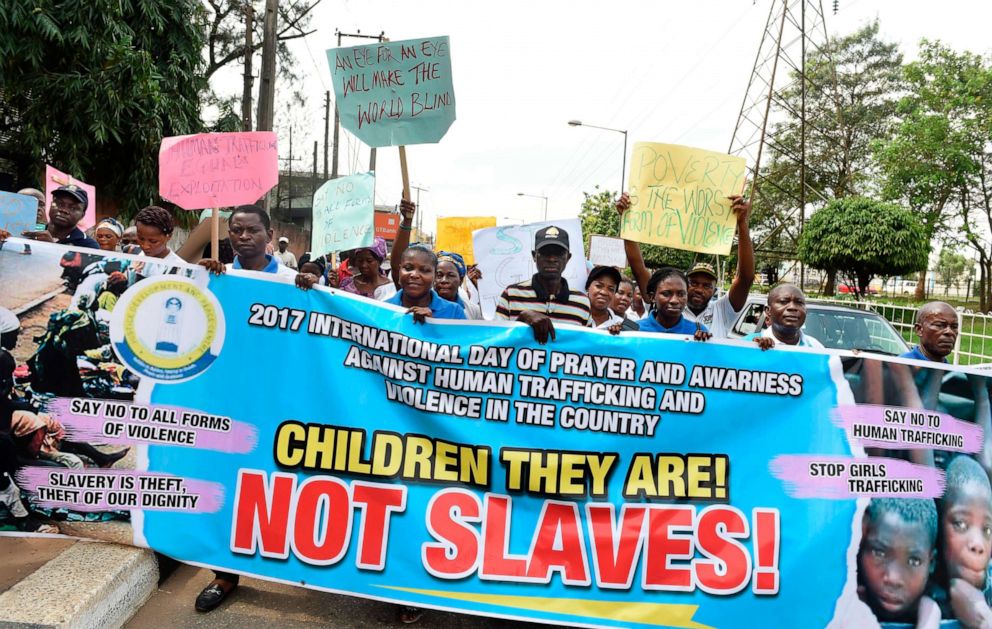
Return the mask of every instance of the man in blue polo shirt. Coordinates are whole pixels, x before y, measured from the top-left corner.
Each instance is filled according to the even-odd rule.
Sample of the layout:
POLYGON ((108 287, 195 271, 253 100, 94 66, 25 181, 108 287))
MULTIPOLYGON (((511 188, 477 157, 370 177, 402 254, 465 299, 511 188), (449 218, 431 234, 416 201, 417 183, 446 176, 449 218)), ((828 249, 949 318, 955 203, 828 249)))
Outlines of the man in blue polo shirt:
POLYGON ((959 323, 957 313, 952 306, 944 302, 934 301, 925 304, 918 309, 914 326, 914 331, 919 338, 919 344, 912 350, 901 355, 901 357, 921 360, 947 363, 947 356, 953 352, 959 332, 959 323))
POLYGON ((98 243, 93 239, 87 236, 77 226, 86 213, 88 205, 88 195, 85 190, 75 185, 70 184, 57 188, 52 195, 52 204, 49 210, 49 221, 45 230, 23 232, 22 237, 42 242, 49 242, 86 248, 99 249, 98 243))

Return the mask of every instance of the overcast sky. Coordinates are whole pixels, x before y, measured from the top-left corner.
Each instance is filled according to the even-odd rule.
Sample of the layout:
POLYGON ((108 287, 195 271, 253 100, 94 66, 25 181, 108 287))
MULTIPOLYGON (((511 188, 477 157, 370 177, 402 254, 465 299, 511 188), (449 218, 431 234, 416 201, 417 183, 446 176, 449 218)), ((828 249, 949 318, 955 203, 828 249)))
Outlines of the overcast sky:
MULTIPOLYGON (((382 31, 392 40, 449 35, 458 118, 439 144, 407 147, 411 182, 429 190, 419 196, 426 230, 432 231, 435 216, 493 215, 502 223, 538 220, 543 200, 517 196, 518 192, 549 197, 549 217, 577 216, 583 193, 599 185, 614 191, 620 186, 623 139, 622 134, 566 125, 570 119, 629 131, 629 140, 677 143, 718 151, 727 151, 772 0, 671 2, 505 0, 501 2, 442 1, 322 0, 312 21, 317 32, 293 45, 305 78, 306 107, 294 113, 298 122, 295 152, 307 155, 295 168, 311 168, 312 140, 323 138, 323 94, 331 85, 325 50, 336 45, 335 30, 376 34, 382 31)), ((884 38, 898 43, 907 59, 914 58, 920 38, 940 39, 954 48, 989 54, 992 2, 945 0, 939 3, 915 1, 840 0, 836 16, 829 0, 824 5, 829 33, 846 34, 877 17, 884 38)), ((398 203, 401 186, 396 148, 380 149, 377 164, 377 203, 398 203)), ((342 130, 341 173, 368 170, 368 148, 342 130)), ((287 140, 280 137, 281 153, 288 154, 287 140)))

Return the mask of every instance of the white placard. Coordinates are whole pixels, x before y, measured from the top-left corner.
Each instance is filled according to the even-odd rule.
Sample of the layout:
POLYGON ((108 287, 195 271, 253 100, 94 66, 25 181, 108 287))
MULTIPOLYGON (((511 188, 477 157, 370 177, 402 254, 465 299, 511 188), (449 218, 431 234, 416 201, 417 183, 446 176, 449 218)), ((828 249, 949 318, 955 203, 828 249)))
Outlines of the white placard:
POLYGON ((627 261, 623 239, 597 235, 592 235, 590 239, 589 256, 589 260, 595 265, 599 265, 615 267, 622 269, 627 266, 627 261))
POLYGON ((490 319, 494 318, 497 302, 505 287, 530 278, 536 272, 532 254, 535 233, 545 227, 553 225, 568 233, 571 256, 563 274, 570 287, 583 290, 587 274, 580 219, 575 218, 534 223, 525 225, 514 225, 481 229, 473 232, 473 245, 476 261, 482 273, 482 278, 478 283, 484 317, 490 319))

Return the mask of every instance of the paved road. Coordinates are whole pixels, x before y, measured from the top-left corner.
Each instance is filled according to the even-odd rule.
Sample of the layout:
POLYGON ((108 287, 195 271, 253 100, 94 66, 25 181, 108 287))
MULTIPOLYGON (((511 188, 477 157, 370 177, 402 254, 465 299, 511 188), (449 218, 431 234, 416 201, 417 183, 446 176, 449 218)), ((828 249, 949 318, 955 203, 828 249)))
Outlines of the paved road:
POLYGON ((0 593, 4 592, 55 557, 65 549, 74 544, 75 540, 68 539, 12 537, 0 536, 0 555, 3 559, 0 563, 0 593))
MULTIPOLYGON (((241 629, 245 627, 278 627, 282 629, 302 629, 321 625, 348 628, 403 627, 397 620, 396 605, 327 593, 253 579, 242 578, 240 586, 221 607, 207 614, 197 613, 193 606, 196 595, 214 578, 211 571, 181 564, 178 569, 160 585, 158 590, 127 625, 125 629, 171 629, 175 627, 200 627, 212 629, 241 629)), ((411 626, 422 629, 546 629, 547 625, 541 625, 426 610, 421 621, 411 626)))
POLYGON ((26 303, 62 286, 61 277, 62 270, 59 261, 64 250, 60 247, 52 246, 45 247, 34 244, 31 256, 22 254, 23 248, 20 244, 8 243, 0 251, 0 285, 3 289, 0 293, 0 306, 13 310, 26 303), (29 276, 24 272, 29 269, 34 270, 39 268, 45 269, 40 273, 33 273, 29 276), (44 261, 41 267, 37 266, 40 261, 44 261))

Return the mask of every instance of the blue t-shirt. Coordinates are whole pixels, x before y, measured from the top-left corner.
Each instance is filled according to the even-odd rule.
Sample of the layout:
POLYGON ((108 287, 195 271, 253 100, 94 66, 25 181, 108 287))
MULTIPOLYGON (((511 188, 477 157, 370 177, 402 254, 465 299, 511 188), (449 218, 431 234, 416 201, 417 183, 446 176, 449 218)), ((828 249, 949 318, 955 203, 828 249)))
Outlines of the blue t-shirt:
POLYGON ((650 311, 644 318, 639 321, 640 331, 670 334, 675 334, 694 335, 697 329, 707 332, 709 331, 705 325, 692 322, 681 316, 677 324, 671 328, 667 328, 660 324, 653 314, 650 311))
MULTIPOLYGON (((431 288, 431 300, 429 307, 432 312, 432 317, 439 319, 458 319, 463 320, 467 319, 463 308, 457 304, 446 300, 442 298, 431 288)), ((391 297, 384 302, 402 306, 402 299, 403 291, 401 288, 391 297)))
MULTIPOLYGON (((930 361, 931 359, 926 356, 922 351, 920 346, 916 345, 911 351, 901 354, 899 357, 914 359, 925 361, 930 361)), ((939 362, 947 363, 949 361, 945 358, 939 362)))

